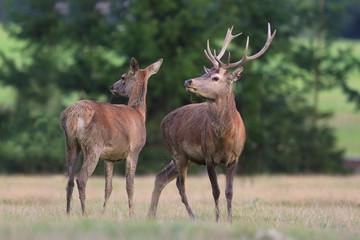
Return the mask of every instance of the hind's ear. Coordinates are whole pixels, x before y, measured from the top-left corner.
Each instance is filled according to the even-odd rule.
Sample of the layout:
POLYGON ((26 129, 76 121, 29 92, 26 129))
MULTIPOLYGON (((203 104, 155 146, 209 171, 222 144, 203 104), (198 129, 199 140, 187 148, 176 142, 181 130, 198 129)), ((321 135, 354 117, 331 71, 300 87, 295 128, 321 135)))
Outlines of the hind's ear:
POLYGON ((134 74, 135 73, 139 70, 139 65, 137 61, 134 57, 132 57, 130 63, 130 67, 134 74))
POLYGON ((160 68, 163 61, 162 57, 161 59, 160 59, 154 63, 148 66, 147 69, 149 73, 149 75, 152 75, 157 73, 160 68))

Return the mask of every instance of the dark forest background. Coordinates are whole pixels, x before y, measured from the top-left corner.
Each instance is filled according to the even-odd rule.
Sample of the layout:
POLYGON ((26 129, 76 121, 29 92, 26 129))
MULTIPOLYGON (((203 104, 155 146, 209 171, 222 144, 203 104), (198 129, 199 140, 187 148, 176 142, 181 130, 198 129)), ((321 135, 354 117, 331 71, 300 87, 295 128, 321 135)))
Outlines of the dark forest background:
MULTIPOLYGON (((115 103, 127 103, 126 99, 112 97, 107 88, 118 79, 119 75, 128 71, 130 57, 136 57, 142 68, 160 58, 164 59, 161 70, 149 80, 147 102, 148 106, 147 143, 140 155, 137 174, 158 172, 170 161, 162 142, 159 126, 162 118, 170 111, 185 104, 202 100, 188 94, 183 86, 184 79, 203 75, 203 66, 210 66, 203 52, 208 38, 212 40, 213 46, 219 49, 228 27, 234 26, 234 33, 243 32, 243 36, 235 40, 230 47, 233 60, 242 58, 246 35, 250 36, 250 54, 259 50, 265 42, 268 22, 278 31, 268 51, 259 59, 246 65, 243 76, 234 86, 237 106, 245 122, 248 137, 240 162, 239 174, 264 173, 344 173, 344 151, 337 146, 334 130, 323 121, 330 116, 332 112, 321 112, 318 107, 319 92, 338 87, 348 99, 360 106, 359 93, 348 84, 347 73, 359 67, 360 57, 355 55, 351 48, 335 47, 334 43, 340 38, 358 39, 360 35, 360 8, 357 0, 302 0, 251 1, 241 0, 121 0, 116 1, 82 0, 55 1, 49 0, 5 0, 0 3, 0 18, 2 27, 14 39, 21 42, 16 59, 0 51, 0 87, 8 87, 12 89, 15 101, 11 104, 0 103, 0 173, 54 173, 65 171, 64 138, 60 128, 58 115, 70 104, 80 99, 89 99, 115 103)), ((96 172, 101 172, 101 161, 96 172)), ((124 167, 117 167, 120 173, 124 167)))

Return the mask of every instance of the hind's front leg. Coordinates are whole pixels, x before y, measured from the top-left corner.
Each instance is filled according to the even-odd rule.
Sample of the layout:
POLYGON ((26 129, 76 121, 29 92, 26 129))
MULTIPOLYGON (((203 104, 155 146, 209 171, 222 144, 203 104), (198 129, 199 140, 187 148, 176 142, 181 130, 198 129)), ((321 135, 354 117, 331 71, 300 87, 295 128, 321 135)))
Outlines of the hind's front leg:
POLYGON ((112 192, 113 187, 112 186, 113 171, 114 167, 114 162, 109 161, 105 161, 104 163, 105 181, 105 200, 103 206, 103 213, 105 213, 108 201, 112 192))

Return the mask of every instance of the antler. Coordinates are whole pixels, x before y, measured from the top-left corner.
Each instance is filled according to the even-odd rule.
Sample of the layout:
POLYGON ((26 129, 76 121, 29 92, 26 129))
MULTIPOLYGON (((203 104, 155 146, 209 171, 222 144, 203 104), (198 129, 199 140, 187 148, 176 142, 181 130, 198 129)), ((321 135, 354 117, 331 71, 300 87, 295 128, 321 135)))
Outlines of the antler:
POLYGON ((251 56, 247 55, 249 44, 249 37, 247 37, 247 40, 246 45, 244 50, 244 54, 241 60, 234 63, 230 63, 230 53, 229 51, 228 59, 227 63, 222 63, 221 58, 230 42, 236 37, 242 34, 240 33, 236 35, 232 35, 231 32, 233 28, 233 26, 230 30, 229 28, 227 34, 224 41, 224 44, 219 54, 220 55, 216 55, 216 51, 214 49, 214 55, 212 55, 210 49, 209 45, 209 41, 208 39, 207 46, 207 51, 204 50, 206 55, 211 62, 213 63, 214 67, 218 68, 220 63, 222 68, 226 69, 230 68, 234 68, 243 65, 245 62, 250 61, 256 59, 266 52, 266 51, 270 45, 272 40, 276 33, 276 29, 271 35, 271 27, 269 22, 268 25, 268 30, 267 39, 265 44, 261 50, 257 53, 251 56))
POLYGON ((226 36, 224 40, 223 46, 219 54, 217 56, 216 54, 216 50, 214 50, 214 56, 211 52, 209 42, 209 38, 207 41, 207 50, 204 49, 205 54, 209 60, 213 63, 214 67, 218 68, 219 64, 218 60, 216 59, 220 59, 224 54, 226 49, 231 41, 235 38, 241 35, 243 33, 239 33, 235 35, 232 35, 232 33, 233 27, 229 28, 228 28, 226 36))

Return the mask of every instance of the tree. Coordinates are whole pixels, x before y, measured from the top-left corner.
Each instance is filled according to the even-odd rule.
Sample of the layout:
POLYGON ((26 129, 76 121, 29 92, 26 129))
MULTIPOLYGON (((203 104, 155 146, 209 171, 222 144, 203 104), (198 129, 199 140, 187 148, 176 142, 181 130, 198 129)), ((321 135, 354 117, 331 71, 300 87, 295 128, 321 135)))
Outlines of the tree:
MULTIPOLYGON (((269 4, 258 1, 198 0, 173 1, 165 0, 103 1, 95 0, 79 1, 17 0, 7 2, 8 17, 7 29, 14 37, 25 40, 28 46, 22 50, 31 60, 19 67, 13 59, 2 55, 3 66, 0 70, 0 79, 4 84, 14 86, 18 91, 16 110, 1 118, 0 154, 5 158, 0 165, 1 171, 62 171, 64 164, 63 137, 58 124, 58 115, 70 103, 82 98, 125 103, 124 99, 109 98, 108 86, 116 80, 119 73, 126 71, 128 58, 135 56, 144 66, 161 57, 165 60, 156 78, 149 80, 148 100, 147 143, 140 156, 138 172, 157 171, 169 161, 168 156, 163 147, 159 129, 159 122, 170 110, 199 99, 189 96, 183 86, 184 80, 202 74, 202 65, 209 65, 202 51, 206 45, 206 39, 216 40, 214 47, 219 47, 226 28, 233 25, 235 31, 241 31, 250 36, 251 48, 255 51, 261 47, 266 37, 266 27, 268 22, 279 31, 267 53, 258 60, 245 66, 244 76, 235 87, 237 104, 246 124, 248 136, 240 167, 244 173, 263 171, 270 172, 335 172, 342 169, 342 153, 337 149, 332 130, 314 120, 325 116, 307 101, 306 94, 314 87, 312 74, 316 65, 322 80, 318 91, 331 87, 342 87, 345 93, 357 100, 358 93, 346 84, 345 72, 359 61, 351 55, 331 54, 325 51, 314 57, 314 46, 306 41, 313 35, 311 27, 318 12, 318 3, 310 0, 301 2, 284 0, 269 4), (335 62, 346 62, 345 66, 335 64, 335 62)), ((336 2, 325 1, 324 6, 325 12, 321 29, 326 34, 329 27, 328 20, 340 13, 336 2)), ((240 59, 245 42, 245 36, 231 44, 232 59, 240 59)), ((331 46, 324 42, 322 47, 331 46)))

